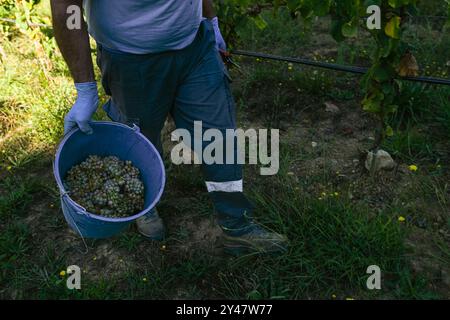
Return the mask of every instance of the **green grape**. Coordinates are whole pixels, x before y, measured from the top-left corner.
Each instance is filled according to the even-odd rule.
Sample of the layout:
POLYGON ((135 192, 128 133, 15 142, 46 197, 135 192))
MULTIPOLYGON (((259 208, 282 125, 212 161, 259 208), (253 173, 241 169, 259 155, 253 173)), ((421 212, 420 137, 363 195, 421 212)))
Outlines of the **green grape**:
POLYGON ((89 212, 107 217, 116 218, 126 217, 138 213, 144 209, 144 185, 140 177, 140 172, 138 168, 134 167, 131 161, 123 161, 114 156, 101 157, 96 155, 90 155, 81 163, 72 167, 68 172, 64 184, 74 201, 85 208, 89 212))

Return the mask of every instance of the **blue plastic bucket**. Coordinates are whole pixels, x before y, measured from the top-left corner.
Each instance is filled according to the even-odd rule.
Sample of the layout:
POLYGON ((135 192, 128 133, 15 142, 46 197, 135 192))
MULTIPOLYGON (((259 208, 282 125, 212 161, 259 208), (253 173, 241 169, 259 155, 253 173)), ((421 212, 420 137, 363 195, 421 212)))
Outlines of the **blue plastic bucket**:
POLYGON ((87 135, 81 132, 78 128, 71 131, 63 138, 58 147, 55 158, 53 170, 61 196, 62 211, 69 226, 84 238, 106 238, 117 234, 124 230, 131 222, 151 211, 155 206, 162 195, 165 183, 165 172, 162 160, 157 150, 145 136, 141 134, 137 126, 132 128, 123 124, 112 122, 92 122, 93 134, 87 135), (91 213, 71 199, 70 190, 66 190, 63 184, 63 180, 69 170, 74 166, 84 161, 89 155, 108 156, 116 156, 122 160, 129 160, 140 170, 145 189, 145 197, 144 210, 132 216, 123 218, 108 218, 91 213))

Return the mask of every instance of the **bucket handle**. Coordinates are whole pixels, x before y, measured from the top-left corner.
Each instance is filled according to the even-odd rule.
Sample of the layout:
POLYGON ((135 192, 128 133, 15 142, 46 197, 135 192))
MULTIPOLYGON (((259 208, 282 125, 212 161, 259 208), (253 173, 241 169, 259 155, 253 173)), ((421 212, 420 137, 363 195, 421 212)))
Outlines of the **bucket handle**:
MULTIPOLYGON (((82 254, 86 254, 90 251, 85 240, 75 220, 69 215, 68 215, 77 229, 78 233, 82 239, 83 245, 84 243, 85 250, 84 252, 80 251, 82 254)), ((60 190, 60 197, 61 201, 68 205, 68 197, 69 199, 68 193, 64 188, 60 186, 59 188, 60 190)), ((72 201, 71 205, 72 204, 83 213, 83 214, 88 215, 88 214, 85 208, 72 201)), ((55 161, 52 161, 53 171, 56 172, 55 168, 55 161)), ((59 182, 57 178, 57 182, 59 182)))
POLYGON ((138 133, 142 132, 141 131, 140 128, 137 124, 133 123, 132 122, 131 127, 132 129, 138 133))
MULTIPOLYGON (((75 202, 73 201, 71 201, 70 204, 71 206, 75 206, 83 215, 89 216, 89 215, 86 209, 75 202)), ((62 200, 67 204, 68 204, 69 195, 68 197, 69 192, 65 191, 61 196, 62 200)))
MULTIPOLYGON (((89 249, 85 240, 75 220, 71 215, 68 215, 76 228, 81 238, 85 248, 85 251, 80 253, 84 254, 87 254, 89 251, 89 249)), ((71 205, 73 205, 78 209, 85 215, 87 216, 88 215, 86 209, 73 201, 72 201, 71 205)), ((69 198, 68 196, 68 192, 65 192, 61 194, 61 200, 68 205, 67 199, 69 198)))
MULTIPOLYGON (((69 192, 65 190, 66 189, 62 186, 59 186, 60 194, 61 199, 67 204, 68 204, 67 200, 69 192)), ((83 207, 77 204, 76 202, 72 201, 71 205, 72 204, 74 206, 85 215, 89 216, 88 215, 87 210, 83 207)), ((52 161, 53 171, 54 173, 58 171, 57 170, 55 161, 52 161)), ((62 185, 62 180, 61 182, 57 179, 56 178, 58 186, 61 183, 62 185)))

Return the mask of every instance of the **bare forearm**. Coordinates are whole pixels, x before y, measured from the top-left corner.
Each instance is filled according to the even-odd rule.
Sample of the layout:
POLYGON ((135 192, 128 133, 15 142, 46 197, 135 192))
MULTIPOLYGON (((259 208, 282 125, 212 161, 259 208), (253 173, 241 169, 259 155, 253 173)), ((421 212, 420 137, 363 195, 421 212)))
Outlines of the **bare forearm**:
POLYGON ((67 26, 67 20, 70 16, 67 12, 67 8, 72 5, 76 5, 81 9, 83 0, 51 0, 51 4, 54 32, 56 41, 63 56, 68 66, 73 78, 76 83, 85 82, 90 82, 95 80, 91 53, 86 23, 82 17, 81 29, 69 29, 67 26))
POLYGON ((213 5, 212 0, 203 0, 203 16, 206 18, 211 19, 215 17, 216 15, 213 5))

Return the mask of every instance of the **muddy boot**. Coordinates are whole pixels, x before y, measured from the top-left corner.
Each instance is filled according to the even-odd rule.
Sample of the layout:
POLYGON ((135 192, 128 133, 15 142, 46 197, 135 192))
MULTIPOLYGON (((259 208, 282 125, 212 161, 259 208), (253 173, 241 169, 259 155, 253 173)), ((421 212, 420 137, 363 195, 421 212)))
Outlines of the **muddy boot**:
POLYGON ((145 237, 150 240, 161 241, 165 238, 165 228, 162 219, 160 218, 155 208, 152 211, 145 215, 137 219, 136 222, 137 228, 139 233, 145 237))
POLYGON ((252 224, 247 233, 237 236, 232 236, 224 234, 224 246, 227 253, 234 255, 239 255, 255 253, 259 253, 263 254, 267 253, 278 254, 283 253, 287 251, 288 239, 283 235, 273 232, 268 231, 256 224, 252 224))

